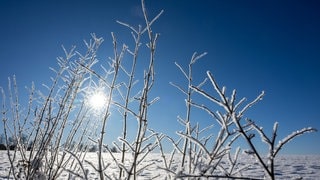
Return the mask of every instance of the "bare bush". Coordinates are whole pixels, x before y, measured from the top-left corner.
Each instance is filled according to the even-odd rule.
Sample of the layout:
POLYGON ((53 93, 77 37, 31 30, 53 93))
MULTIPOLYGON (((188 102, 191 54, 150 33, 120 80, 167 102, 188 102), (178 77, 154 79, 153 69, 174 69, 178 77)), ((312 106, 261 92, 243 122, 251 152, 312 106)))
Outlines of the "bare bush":
MULTIPOLYGON (((266 177, 269 179, 275 179, 275 160, 276 156, 282 147, 288 142, 300 135, 310 132, 315 132, 316 128, 304 128, 292 133, 281 140, 276 145, 276 140, 278 123, 275 122, 271 138, 267 137, 262 127, 258 127, 257 123, 247 118, 244 119, 246 111, 263 98, 264 92, 257 96, 253 101, 246 103, 246 97, 237 101, 236 90, 233 90, 230 96, 227 95, 226 87, 220 88, 217 82, 210 71, 207 71, 207 78, 195 86, 193 80, 192 67, 197 60, 203 57, 206 53, 198 55, 194 53, 190 61, 187 72, 177 62, 176 65, 188 82, 185 88, 174 83, 170 83, 186 96, 186 118, 178 117, 178 121, 183 125, 185 131, 178 131, 177 133, 180 137, 179 141, 175 141, 169 137, 175 149, 171 156, 177 155, 182 157, 181 163, 179 168, 167 166, 166 163, 164 169, 169 173, 173 174, 168 177, 183 178, 198 178, 202 177, 209 178, 254 179, 257 178, 244 176, 241 173, 253 164, 241 165, 238 160, 241 155, 240 150, 241 147, 234 147, 234 142, 238 141, 242 137, 247 143, 250 149, 249 151, 243 151, 252 155, 256 158, 265 174, 265 176, 258 179, 263 179, 266 177), (207 135, 199 136, 205 131, 210 131, 212 124, 200 130, 198 122, 193 125, 190 118, 191 108, 198 108, 209 114, 219 127, 218 132, 207 135), (261 140, 267 144, 269 148, 268 154, 264 155, 257 150, 257 145, 253 142, 256 132, 261 135, 261 140), (192 101, 192 97, 194 93, 199 94, 210 102, 210 104, 202 104, 192 101), (208 85, 207 80, 217 95, 212 95, 201 87, 208 85), (231 153, 232 148, 236 150, 233 159, 231 153), (217 110, 212 109, 211 107, 218 107, 217 110), (213 142, 213 144, 208 143, 213 142)), ((168 160, 164 158, 165 163, 168 160)))

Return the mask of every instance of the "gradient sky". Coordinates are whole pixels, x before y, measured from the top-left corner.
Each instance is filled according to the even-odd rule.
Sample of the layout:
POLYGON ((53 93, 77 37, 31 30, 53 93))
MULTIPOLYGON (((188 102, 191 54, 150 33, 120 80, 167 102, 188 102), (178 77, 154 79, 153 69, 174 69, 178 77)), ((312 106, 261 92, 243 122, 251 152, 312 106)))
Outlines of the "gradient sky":
MULTIPOLYGON (((170 0, 147 0, 146 5, 152 17, 164 8, 164 13, 154 25, 153 29, 161 34, 158 43, 156 61, 156 83, 154 93, 160 97, 160 101, 153 107, 153 113, 154 120, 149 123, 151 128, 174 136, 174 132, 183 128, 176 122, 177 115, 185 116, 184 98, 178 90, 169 85, 169 81, 184 85, 183 77, 174 64, 175 60, 185 68, 194 52, 209 52, 206 56, 194 66, 198 82, 205 77, 207 69, 211 71, 221 86, 225 85, 230 94, 233 88, 238 90, 238 99, 246 97, 250 100, 254 99, 263 89, 266 94, 265 99, 252 108, 247 115, 270 132, 274 121, 278 121, 280 132, 278 138, 282 138, 293 131, 310 126, 320 129, 320 70, 320 14, 319 10, 320 5, 319 1, 283 1, 229 0, 225 1, 197 0, 174 1, 170 0)), ((106 39, 100 51, 102 59, 112 55, 110 32, 115 32, 121 42, 132 42, 130 32, 125 28, 114 21, 119 20, 133 25, 142 24, 143 20, 141 16, 139 0, 76 0, 36 1, 0 0, 0 86, 6 87, 8 77, 16 74, 21 94, 25 86, 29 86, 33 80, 38 88, 43 83, 49 84, 51 73, 48 67, 56 67, 56 57, 63 56, 62 45, 69 49, 72 45, 83 46, 83 39, 90 39, 90 33, 94 33, 106 39)), ((320 132, 299 137, 285 146, 282 152, 290 154, 320 154, 320 132)), ((207 124, 206 119, 199 118, 200 123, 207 124)))

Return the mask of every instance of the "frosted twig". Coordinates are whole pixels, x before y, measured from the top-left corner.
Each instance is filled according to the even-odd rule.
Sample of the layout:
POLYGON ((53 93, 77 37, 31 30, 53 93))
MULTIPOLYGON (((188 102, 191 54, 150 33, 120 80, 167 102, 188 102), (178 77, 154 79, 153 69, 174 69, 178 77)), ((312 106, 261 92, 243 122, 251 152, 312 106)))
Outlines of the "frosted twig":
POLYGON ((115 101, 112 102, 112 103, 117 106, 123 109, 127 112, 128 112, 134 116, 134 117, 138 118, 140 116, 133 111, 127 107, 126 107, 119 103, 115 101))
POLYGON ((117 20, 116 22, 124 26, 129 28, 130 29, 135 33, 138 34, 138 31, 132 26, 128 24, 117 20))
POLYGON ((124 143, 129 147, 131 151, 134 151, 134 148, 127 140, 122 138, 123 137, 118 137, 118 140, 124 143))
POLYGON ((191 65, 195 63, 196 63, 196 61, 200 59, 206 55, 207 55, 207 52, 201 53, 203 54, 197 55, 197 54, 195 51, 194 54, 193 54, 191 59, 190 64, 191 65))
POLYGON ((251 102, 249 103, 240 111, 238 116, 241 117, 243 116, 244 112, 248 109, 253 105, 259 101, 262 100, 263 96, 265 95, 263 90, 261 93, 261 94, 258 95, 256 99, 255 99, 251 102))
MULTIPOLYGON (((207 75, 214 88, 220 97, 220 98, 225 105, 228 105, 228 102, 226 96, 224 94, 224 90, 221 91, 221 90, 215 80, 213 76, 210 71, 207 71, 207 75)), ((225 109, 229 112, 230 112, 230 109, 225 109)), ((222 107, 226 108, 227 107, 222 105, 222 107)), ((223 89, 225 89, 224 87, 223 89)), ((218 102, 217 104, 219 104, 218 102)))
POLYGON ((209 109, 209 108, 202 104, 203 105, 198 105, 198 104, 193 102, 192 105, 199 108, 204 110, 204 111, 208 112, 209 116, 210 115, 215 119, 216 119, 220 126, 223 126, 223 119, 222 119, 217 115, 209 109))
POLYGON ((232 108, 234 112, 236 110, 234 108, 236 107, 234 106, 236 99, 236 92, 235 88, 232 92, 231 98, 229 102, 229 103, 232 108))
MULTIPOLYGON (((68 150, 65 150, 65 152, 67 152, 73 157, 77 160, 78 164, 80 167, 84 175, 84 177, 83 177, 79 175, 76 175, 83 179, 88 179, 87 175, 87 171, 85 170, 81 160, 79 159, 77 155, 76 155, 72 152, 68 150)), ((75 172, 72 172, 70 169, 69 172, 73 173, 75 172)))
MULTIPOLYGON (((161 10, 149 23, 150 26, 163 14, 164 10, 161 10)), ((142 31, 143 34, 146 30, 147 32, 147 28, 146 28, 142 31)))
MULTIPOLYGON (((264 142, 269 145, 273 144, 272 143, 271 141, 267 136, 262 129, 263 128, 258 127, 253 121, 251 124, 252 128, 253 126, 255 130, 260 134, 261 138, 263 141, 264 142)), ((275 135, 276 132, 272 133, 275 135)))
POLYGON ((144 17, 146 25, 146 27, 143 31, 142 29, 142 33, 146 32, 144 31, 148 31, 149 35, 149 39, 152 39, 152 37, 150 33, 152 32, 151 30, 151 26, 161 15, 164 11, 162 9, 149 23, 147 12, 145 5, 145 4, 144 0, 141 0, 141 4, 142 10, 144 17))
POLYGON ((191 90, 192 89, 196 92, 202 95, 211 101, 223 107, 223 104, 217 99, 207 93, 206 91, 202 90, 195 86, 191 86, 191 90))
POLYGON ((179 87, 181 86, 174 84, 176 83, 170 82, 169 84, 175 87, 179 90, 184 94, 187 95, 187 92, 186 91, 181 88, 183 87, 179 87))
POLYGON ((283 145, 287 143, 296 137, 301 135, 305 133, 312 132, 316 132, 317 130, 317 129, 310 127, 306 128, 304 128, 300 130, 293 132, 289 135, 280 141, 279 142, 276 148, 275 149, 273 154, 274 156, 279 152, 283 145))
POLYGON ((174 149, 178 151, 178 152, 182 154, 182 151, 179 147, 180 141, 181 143, 182 138, 181 138, 176 142, 169 136, 164 136, 174 145, 174 149))
POLYGON ((181 66, 176 62, 175 63, 175 64, 179 69, 182 73, 186 79, 190 79, 189 78, 187 74, 181 66))
POLYGON ((211 154, 210 153, 204 145, 200 142, 198 141, 200 140, 195 139, 195 138, 179 132, 177 132, 177 134, 192 141, 192 142, 197 144, 210 158, 211 154))

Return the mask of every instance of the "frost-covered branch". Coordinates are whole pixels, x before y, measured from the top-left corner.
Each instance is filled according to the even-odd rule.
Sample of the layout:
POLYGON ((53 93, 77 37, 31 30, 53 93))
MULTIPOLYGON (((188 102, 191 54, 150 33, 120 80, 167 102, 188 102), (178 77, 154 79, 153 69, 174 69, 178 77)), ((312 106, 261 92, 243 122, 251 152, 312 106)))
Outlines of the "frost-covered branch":
POLYGON ((306 128, 304 128, 300 130, 293 132, 289 135, 283 139, 279 141, 279 142, 274 151, 273 156, 276 156, 277 154, 284 145, 295 138, 296 137, 302 135, 306 133, 315 132, 317 132, 317 129, 310 127, 306 128))

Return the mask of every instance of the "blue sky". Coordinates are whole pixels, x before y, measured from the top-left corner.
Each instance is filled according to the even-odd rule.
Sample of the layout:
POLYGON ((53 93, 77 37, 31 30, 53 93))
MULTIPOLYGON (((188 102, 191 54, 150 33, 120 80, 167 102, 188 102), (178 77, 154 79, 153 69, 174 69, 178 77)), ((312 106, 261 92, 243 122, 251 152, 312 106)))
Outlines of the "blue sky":
MULTIPOLYGON (((256 1, 252 0, 238 1, 221 1, 199 0, 175 1, 165 0, 159 1, 147 0, 146 4, 151 17, 155 15, 163 8, 165 12, 154 25, 153 29, 161 34, 158 43, 156 61, 156 82, 154 94, 160 97, 160 101, 154 106, 152 111, 154 120, 150 122, 150 128, 173 135, 175 131, 182 129, 176 121, 177 115, 184 116, 184 98, 178 90, 171 86, 169 82, 185 85, 184 78, 173 63, 177 62, 185 68, 195 50, 197 53, 208 52, 206 56, 195 65, 195 80, 200 82, 205 76, 207 69, 211 71, 221 86, 225 85, 231 94, 232 89, 237 89, 239 98, 246 97, 250 100, 255 98, 263 89, 266 94, 264 100, 255 106, 248 112, 247 116, 253 119, 268 130, 272 128, 274 120, 279 122, 280 138, 298 129, 311 126, 320 129, 319 95, 320 89, 320 22, 319 1, 256 1)), ((29 86, 33 80, 37 87, 49 83, 51 74, 49 67, 56 67, 56 57, 63 55, 61 44, 70 49, 71 45, 83 46, 83 39, 89 39, 92 32, 106 39, 100 51, 101 58, 112 56, 110 32, 115 32, 120 42, 132 42, 130 31, 116 23, 116 19, 134 25, 144 23, 141 16, 139 0, 82 0, 32 1, 1 0, 0 5, 0 20, 1 24, 0 33, 0 86, 7 86, 7 77, 16 74, 21 94, 25 86, 29 86)), ((313 133, 299 137, 284 148, 283 152, 290 154, 320 154, 320 133, 313 133)), ((199 117, 201 123, 206 124, 207 120, 199 117)))

